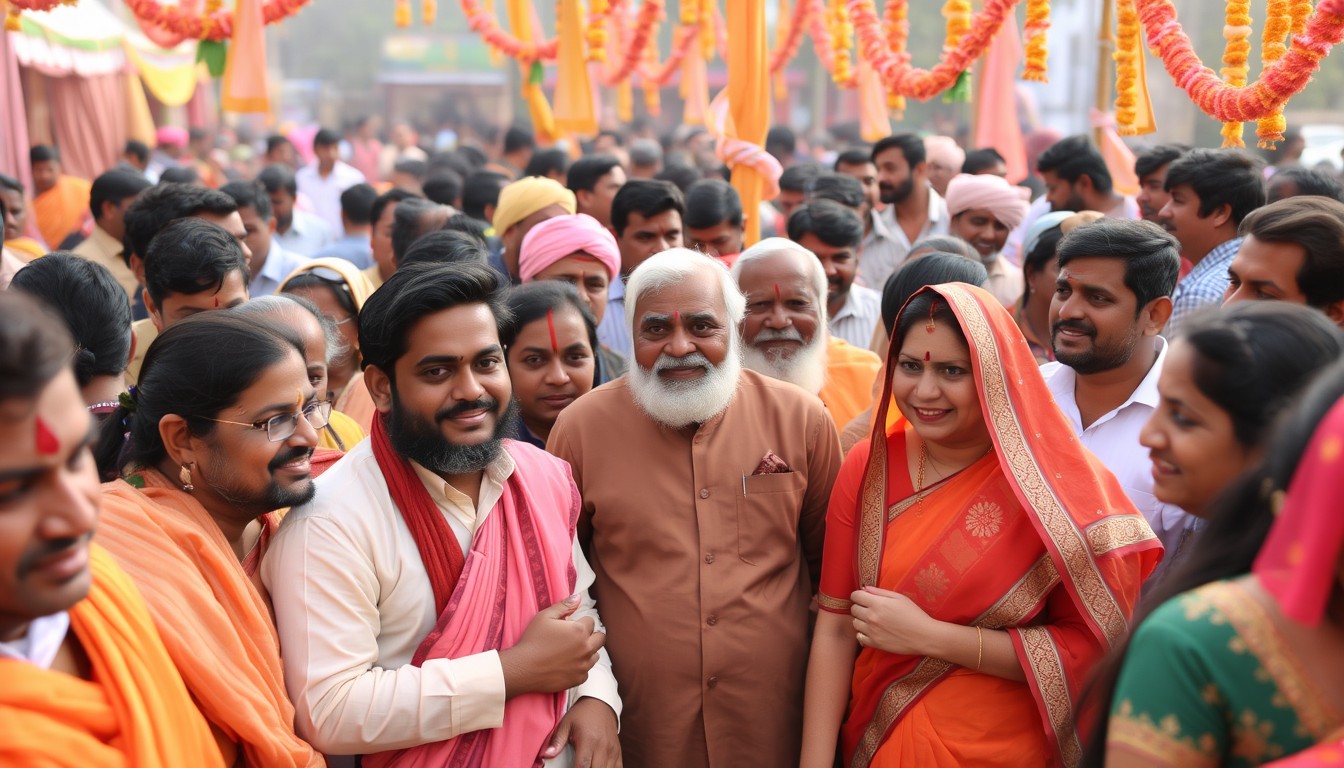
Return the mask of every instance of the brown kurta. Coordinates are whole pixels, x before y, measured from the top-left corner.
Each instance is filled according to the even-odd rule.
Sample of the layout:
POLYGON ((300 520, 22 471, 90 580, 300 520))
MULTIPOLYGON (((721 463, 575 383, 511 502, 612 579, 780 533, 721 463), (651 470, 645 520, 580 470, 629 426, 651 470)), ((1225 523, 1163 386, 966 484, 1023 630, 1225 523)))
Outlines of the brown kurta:
POLYGON ((796 764, 800 747, 803 686, 808 648, 809 604, 819 579, 826 507, 841 461, 836 431, 820 400, 791 385, 745 370, 734 400, 725 413, 696 429, 675 430, 659 425, 638 408, 623 378, 602 386, 564 410, 551 433, 548 450, 570 463, 583 499, 578 535, 597 577, 593 592, 608 633, 607 645, 625 706, 620 729, 626 767, 777 766, 796 764), (752 475, 769 451, 783 459, 791 473, 752 475))

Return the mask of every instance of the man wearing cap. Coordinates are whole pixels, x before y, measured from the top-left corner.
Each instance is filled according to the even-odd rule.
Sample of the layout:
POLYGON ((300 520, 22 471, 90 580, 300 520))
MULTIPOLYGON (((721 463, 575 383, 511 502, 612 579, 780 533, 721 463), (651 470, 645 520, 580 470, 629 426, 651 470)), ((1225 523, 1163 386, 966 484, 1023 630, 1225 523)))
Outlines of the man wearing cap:
POLYGON ((516 284, 520 282, 519 264, 522 241, 531 229, 543 221, 558 216, 577 213, 575 194, 555 180, 543 177, 527 177, 509 184, 501 190, 495 209, 492 223, 496 235, 502 239, 503 247, 502 259, 511 280, 516 284))
POLYGON ((974 175, 960 174, 948 183, 946 201, 950 219, 949 233, 967 242, 978 252, 989 275, 988 290, 1007 308, 1015 308, 1025 289, 1022 272, 1009 263, 1002 255, 1009 233, 1022 222, 1027 212, 1029 190, 1011 184, 1003 178, 992 175, 974 175))
MULTIPOLYGON (((620 252, 614 236, 594 218, 586 214, 554 216, 539 223, 523 237, 519 259, 519 277, 522 284, 538 280, 556 280, 572 284, 599 324, 606 314, 610 282, 616 277, 620 266, 620 252)), ((598 353, 599 366, 594 384, 601 384, 624 375, 628 362, 618 353, 602 344, 598 353)))

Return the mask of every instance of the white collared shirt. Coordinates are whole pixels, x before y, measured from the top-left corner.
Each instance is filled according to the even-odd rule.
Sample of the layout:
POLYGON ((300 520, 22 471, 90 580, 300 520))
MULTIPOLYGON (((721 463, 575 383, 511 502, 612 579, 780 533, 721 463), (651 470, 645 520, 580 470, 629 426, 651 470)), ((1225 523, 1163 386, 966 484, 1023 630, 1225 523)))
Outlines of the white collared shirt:
MULTIPOLYGON (((432 588, 412 534, 392 501, 368 439, 358 444, 318 480, 315 499, 289 512, 263 559, 261 574, 272 598, 283 655, 287 688, 296 710, 296 731, 317 749, 328 754, 361 754, 447 740, 467 732, 500 727, 504 721, 505 683, 498 652, 493 650, 456 659, 427 659, 420 668, 410 665, 416 649, 438 622, 432 588)), ((475 532, 503 495, 505 483, 516 467, 505 451, 484 473, 477 504, 419 466, 417 472, 466 552, 475 532)), ((569 691, 569 705, 587 695, 609 704, 619 717, 621 705, 605 648, 585 683, 569 691)), ((572 617, 590 616, 602 627, 588 590, 595 576, 576 543, 572 551, 581 603, 572 617)))
POLYGON ((1154 496, 1149 451, 1139 443, 1139 433, 1160 402, 1157 384, 1168 349, 1167 341, 1158 336, 1159 351, 1157 358, 1145 377, 1126 401, 1084 429, 1075 397, 1076 371, 1060 362, 1048 362, 1039 369, 1057 404, 1083 443, 1117 478, 1131 500, 1146 519, 1168 553, 1175 552, 1185 531, 1198 523, 1197 519, 1175 506, 1161 502, 1154 496))
MULTIPOLYGON (((867 287, 880 292, 889 276, 906 261, 913 244, 897 220, 894 205, 888 205, 881 213, 871 214, 872 226, 862 244, 859 268, 860 282, 867 287)), ((949 218, 945 201, 932 187, 928 187, 929 198, 927 218, 915 242, 929 237, 948 234, 949 218)))
POLYGON ((314 213, 326 223, 332 232, 339 236, 344 234, 340 197, 345 190, 357 184, 365 182, 365 176, 351 165, 338 160, 329 174, 324 177, 320 174, 316 164, 307 165, 296 172, 295 177, 300 192, 310 199, 314 213))
POLYGON ((289 229, 283 233, 276 232, 275 238, 289 251, 298 255, 311 258, 319 251, 329 246, 333 241, 332 231, 322 219, 311 213, 295 208, 289 229))
POLYGON ((881 321, 881 292, 852 283, 842 309, 829 319, 828 326, 831 335, 844 340, 850 344, 861 349, 867 349, 871 344, 875 329, 881 321))
POLYGON ((248 287, 249 297, 254 299, 275 294, 284 281, 292 272, 311 260, 289 251, 281 245, 278 237, 272 235, 270 249, 260 272, 250 279, 248 287))

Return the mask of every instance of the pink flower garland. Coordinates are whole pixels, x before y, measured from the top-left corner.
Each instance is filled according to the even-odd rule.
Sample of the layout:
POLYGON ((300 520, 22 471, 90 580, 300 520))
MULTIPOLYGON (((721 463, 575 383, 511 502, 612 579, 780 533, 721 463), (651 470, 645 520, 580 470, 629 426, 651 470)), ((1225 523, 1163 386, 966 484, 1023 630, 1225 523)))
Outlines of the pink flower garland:
MULTIPOLYGON (((234 24, 233 10, 220 10, 210 14, 196 14, 184 12, 178 6, 166 7, 155 0, 127 0, 126 5, 137 19, 165 33, 178 41, 186 39, 204 39, 219 41, 231 38, 234 24)), ((310 0, 271 0, 263 6, 264 23, 270 25, 288 18, 298 12, 310 0)), ((157 44, 164 45, 156 39, 157 44)))
POLYGON ((520 39, 504 30, 492 14, 486 11, 474 0, 460 0, 461 7, 470 29, 478 34, 489 46, 522 63, 527 64, 536 61, 553 61, 557 58, 558 48, 558 37, 553 37, 541 43, 523 43, 520 39))

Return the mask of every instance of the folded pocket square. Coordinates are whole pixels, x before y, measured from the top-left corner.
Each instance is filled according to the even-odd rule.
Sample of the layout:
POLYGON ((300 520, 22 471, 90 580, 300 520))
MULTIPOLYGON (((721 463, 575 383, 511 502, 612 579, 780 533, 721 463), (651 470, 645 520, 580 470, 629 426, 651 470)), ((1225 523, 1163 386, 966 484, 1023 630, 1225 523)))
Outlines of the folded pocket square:
POLYGON ((772 451, 768 451, 762 459, 755 470, 752 474, 754 476, 760 475, 790 473, 793 471, 784 460, 772 451))

